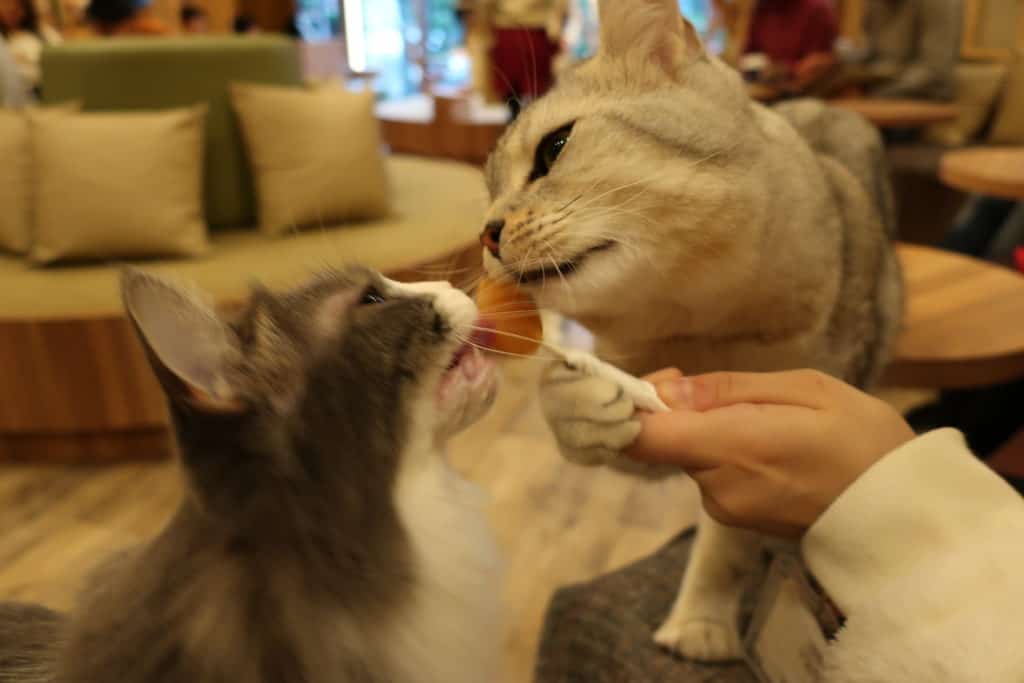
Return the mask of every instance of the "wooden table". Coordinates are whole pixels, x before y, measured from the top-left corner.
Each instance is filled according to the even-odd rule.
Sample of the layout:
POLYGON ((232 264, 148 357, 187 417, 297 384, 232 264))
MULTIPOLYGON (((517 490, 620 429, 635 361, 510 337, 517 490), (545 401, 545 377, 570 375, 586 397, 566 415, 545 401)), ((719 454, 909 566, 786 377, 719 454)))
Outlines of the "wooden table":
POLYGON ((948 185, 970 192, 1008 199, 1024 200, 1024 147, 979 147, 948 152, 943 155, 939 172, 941 180, 948 185))
POLYGON ((1024 377, 1024 276, 1008 269, 954 253, 924 246, 900 245, 899 250, 907 286, 907 309, 903 332, 886 379, 892 385, 942 389, 979 387, 1024 377))
POLYGON ((875 125, 881 128, 909 129, 952 120, 958 116, 959 110, 955 105, 917 100, 911 100, 876 98, 840 98, 827 101, 830 105, 859 113, 875 125))

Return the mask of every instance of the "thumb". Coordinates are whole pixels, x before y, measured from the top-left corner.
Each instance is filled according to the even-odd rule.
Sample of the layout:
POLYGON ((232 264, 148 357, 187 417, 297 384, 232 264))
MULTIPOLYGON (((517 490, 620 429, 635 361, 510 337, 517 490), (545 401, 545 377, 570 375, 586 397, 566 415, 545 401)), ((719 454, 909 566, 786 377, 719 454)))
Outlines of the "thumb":
POLYGON ((708 450, 709 441, 717 441, 716 433, 720 430, 718 416, 714 413, 701 413, 683 410, 675 410, 665 413, 638 413, 642 427, 640 433, 625 454, 630 458, 651 464, 674 465, 688 471, 707 469, 718 465, 718 459, 707 453, 715 453, 714 449, 708 450))
POLYGON ((650 378, 660 398, 671 410, 692 410, 694 393, 693 382, 690 378, 679 375, 664 379, 650 378))

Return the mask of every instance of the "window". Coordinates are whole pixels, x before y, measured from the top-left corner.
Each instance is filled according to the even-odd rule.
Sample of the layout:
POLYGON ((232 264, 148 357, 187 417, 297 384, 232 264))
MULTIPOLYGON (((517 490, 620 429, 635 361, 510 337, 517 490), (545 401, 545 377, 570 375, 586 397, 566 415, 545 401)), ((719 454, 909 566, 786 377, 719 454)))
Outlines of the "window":
POLYGON ((468 79, 468 64, 461 49, 465 36, 455 12, 456 0, 345 0, 344 9, 349 67, 356 71, 371 71, 377 73, 376 88, 384 99, 397 99, 422 91, 425 81, 450 85, 463 85, 468 79))

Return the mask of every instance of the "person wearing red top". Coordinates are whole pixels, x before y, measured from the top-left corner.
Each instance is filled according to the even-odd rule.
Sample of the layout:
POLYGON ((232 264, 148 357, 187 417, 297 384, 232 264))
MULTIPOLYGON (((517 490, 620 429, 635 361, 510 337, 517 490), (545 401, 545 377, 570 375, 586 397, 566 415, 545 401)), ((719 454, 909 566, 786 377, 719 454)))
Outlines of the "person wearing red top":
POLYGON ((746 53, 758 53, 766 55, 774 65, 785 68, 794 74, 798 82, 809 82, 833 64, 833 46, 838 37, 838 20, 834 9, 828 0, 759 0, 752 19, 746 53))
POLYGON ((838 24, 835 12, 828 0, 759 0, 751 24, 746 53, 762 53, 768 56, 773 62, 795 66, 805 58, 816 53, 830 53, 838 36, 838 24))

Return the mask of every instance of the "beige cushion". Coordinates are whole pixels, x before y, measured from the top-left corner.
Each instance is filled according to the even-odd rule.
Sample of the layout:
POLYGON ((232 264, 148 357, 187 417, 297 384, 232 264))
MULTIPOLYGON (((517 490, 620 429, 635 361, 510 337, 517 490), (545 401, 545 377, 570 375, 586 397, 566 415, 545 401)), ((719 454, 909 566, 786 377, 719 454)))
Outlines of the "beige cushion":
MULTIPOLYGON (((30 130, 26 111, 0 108, 0 250, 23 254, 29 250, 31 235, 31 199, 33 180, 31 157, 30 130)), ((74 111, 78 109, 79 103, 56 106, 56 111, 74 111)))
POLYGON ((202 215, 202 152, 205 106, 157 112, 103 113, 33 112, 29 115, 36 172, 36 190, 34 194, 35 232, 30 258, 39 265, 65 260, 163 256, 195 256, 207 251, 206 227, 202 215))
POLYGON ((302 228, 353 220, 381 217, 388 212, 388 183, 381 151, 379 125, 374 115, 372 92, 354 93, 333 85, 307 89, 236 84, 231 87, 232 100, 240 119, 256 185, 260 229, 264 234, 275 236, 302 228))
POLYGON ((992 110, 994 104, 1005 80, 1007 69, 1004 64, 962 63, 956 66, 955 76, 957 87, 956 105, 960 113, 955 120, 931 126, 925 130, 925 140, 947 146, 962 146, 973 140, 977 136, 992 110))
POLYGON ((1011 65, 999 106, 996 113, 989 141, 994 144, 1024 144, 1024 54, 1018 53, 1017 58, 1011 65))

